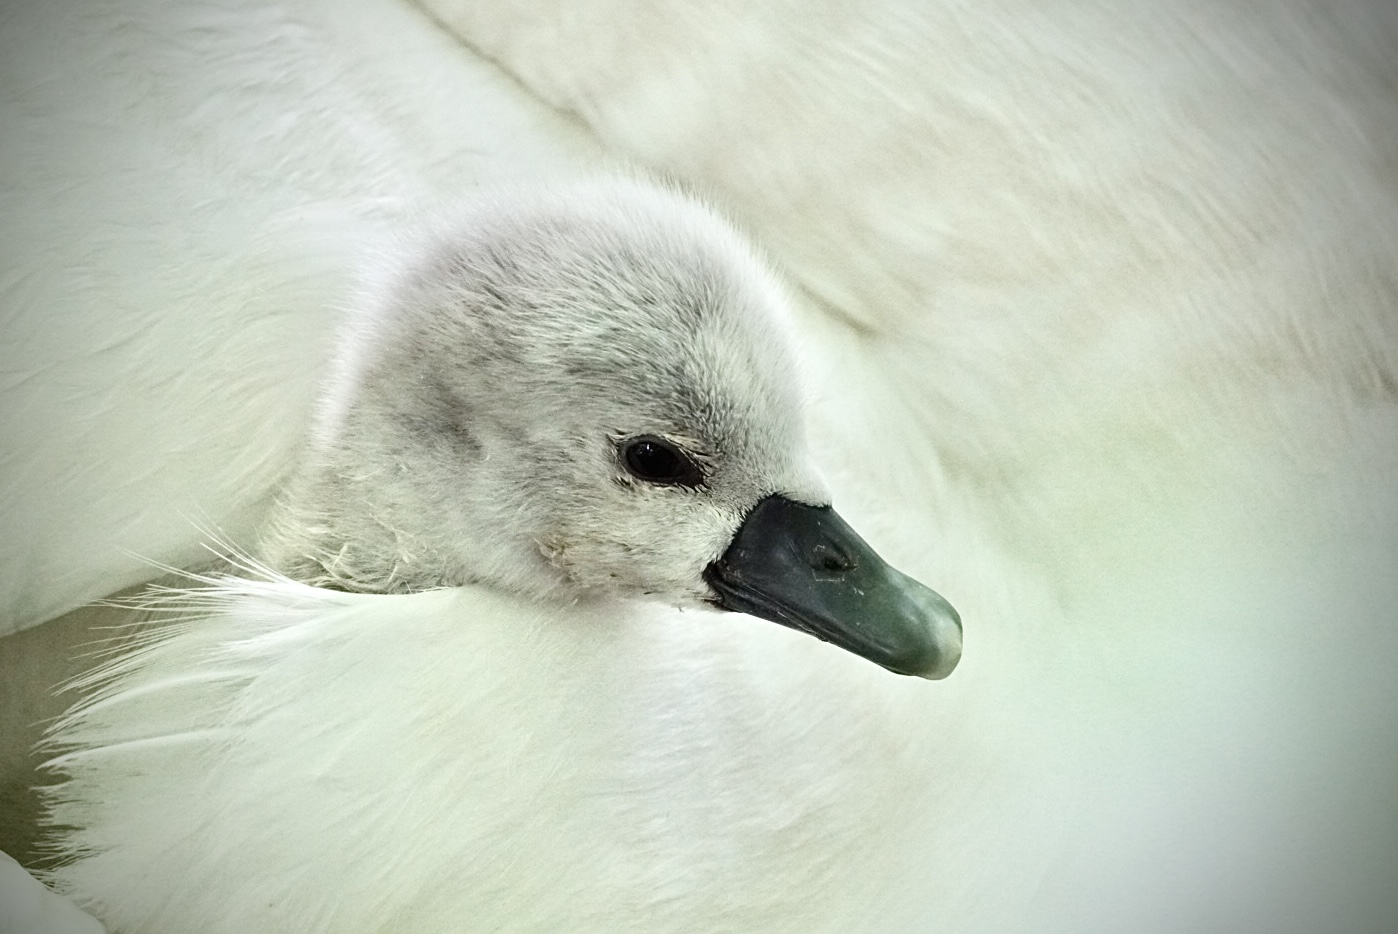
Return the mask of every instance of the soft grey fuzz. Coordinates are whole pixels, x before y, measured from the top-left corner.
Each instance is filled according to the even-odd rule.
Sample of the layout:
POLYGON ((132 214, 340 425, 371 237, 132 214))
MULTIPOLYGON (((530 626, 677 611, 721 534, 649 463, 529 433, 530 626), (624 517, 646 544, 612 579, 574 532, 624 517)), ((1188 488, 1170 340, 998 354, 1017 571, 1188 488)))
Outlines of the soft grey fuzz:
POLYGON ((692 199, 626 180, 493 192, 466 205, 433 234, 405 247, 347 324, 314 441, 272 518, 262 556, 275 568, 308 583, 359 591, 408 592, 479 581, 538 596, 659 594, 680 604, 709 596, 700 572, 726 548, 747 509, 777 491, 818 504, 826 495, 806 456, 798 382, 785 331, 786 298, 772 275, 729 225, 692 199), (687 450, 706 473, 702 487, 659 486, 637 481, 622 467, 617 445, 639 435, 658 435, 687 450))

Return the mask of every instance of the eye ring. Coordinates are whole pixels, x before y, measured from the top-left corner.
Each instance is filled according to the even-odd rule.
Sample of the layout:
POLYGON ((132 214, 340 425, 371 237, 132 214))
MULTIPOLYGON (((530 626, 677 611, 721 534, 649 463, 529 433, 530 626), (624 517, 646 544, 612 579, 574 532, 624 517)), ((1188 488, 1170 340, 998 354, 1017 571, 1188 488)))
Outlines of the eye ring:
POLYGON ((703 470, 691 455, 682 448, 667 439, 653 435, 641 435, 621 440, 618 444, 618 457, 621 465, 630 476, 645 483, 662 486, 678 486, 693 489, 701 487, 705 480, 703 470))

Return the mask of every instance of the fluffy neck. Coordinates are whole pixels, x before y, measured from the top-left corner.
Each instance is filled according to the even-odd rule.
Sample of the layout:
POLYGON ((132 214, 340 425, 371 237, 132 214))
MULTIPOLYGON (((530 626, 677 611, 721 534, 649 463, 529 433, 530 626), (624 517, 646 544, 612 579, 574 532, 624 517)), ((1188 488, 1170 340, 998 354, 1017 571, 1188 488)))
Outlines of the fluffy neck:
POLYGON ((510 524, 509 498, 491 494, 489 480, 473 476, 469 466, 457 465, 453 484, 423 479, 433 469, 430 464, 406 463, 393 457, 367 456, 339 445, 313 451, 279 500, 264 530, 259 558, 270 567, 299 582, 336 590, 370 593, 413 593, 437 588, 481 583, 540 599, 575 599, 577 589, 559 569, 551 564, 526 531, 510 524))

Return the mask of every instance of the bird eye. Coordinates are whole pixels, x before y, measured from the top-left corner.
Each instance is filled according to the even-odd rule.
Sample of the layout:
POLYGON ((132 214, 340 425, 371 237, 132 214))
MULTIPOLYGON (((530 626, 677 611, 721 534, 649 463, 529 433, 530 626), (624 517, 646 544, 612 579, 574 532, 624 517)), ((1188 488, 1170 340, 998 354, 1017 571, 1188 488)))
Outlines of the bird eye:
POLYGON ((641 436, 623 442, 620 447, 620 455, 623 466, 635 478, 653 484, 699 487, 703 482, 703 472, 691 457, 668 441, 654 436, 641 436))

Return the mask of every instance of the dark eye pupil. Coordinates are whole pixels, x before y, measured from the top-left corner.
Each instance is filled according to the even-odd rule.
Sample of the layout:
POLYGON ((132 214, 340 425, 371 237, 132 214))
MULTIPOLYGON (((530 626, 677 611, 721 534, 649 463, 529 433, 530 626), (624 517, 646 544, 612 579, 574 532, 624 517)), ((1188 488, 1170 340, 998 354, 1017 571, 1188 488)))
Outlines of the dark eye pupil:
POLYGON ((628 472, 638 479, 653 483, 698 486, 702 480, 702 474, 692 460, 668 442, 655 438, 646 437, 632 440, 622 447, 622 457, 623 463, 628 472))
POLYGON ((679 459, 675 453, 653 442, 646 441, 635 444, 628 451, 628 464, 637 475, 646 479, 667 479, 676 475, 679 469, 679 459))

